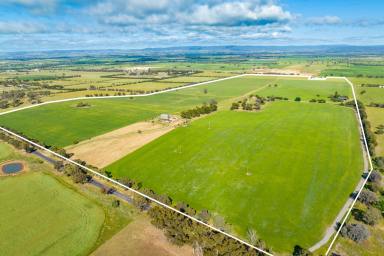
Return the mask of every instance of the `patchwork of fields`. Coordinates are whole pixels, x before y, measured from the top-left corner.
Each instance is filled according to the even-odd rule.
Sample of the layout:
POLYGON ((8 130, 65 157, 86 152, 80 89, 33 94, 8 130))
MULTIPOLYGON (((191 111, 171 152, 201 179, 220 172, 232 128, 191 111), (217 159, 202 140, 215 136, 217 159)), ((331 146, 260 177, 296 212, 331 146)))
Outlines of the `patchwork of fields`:
POLYGON ((325 99, 336 91, 342 94, 350 96, 350 88, 345 82, 339 81, 309 81, 305 79, 293 79, 250 77, 243 77, 180 90, 172 92, 146 97, 115 99, 90 99, 86 101, 92 106, 88 108, 76 108, 77 101, 52 104, 0 116, 0 124, 23 133, 29 137, 37 139, 45 144, 62 147, 70 145, 136 122, 151 119, 162 113, 176 113, 200 105, 213 99, 223 104, 223 108, 228 109, 234 98, 239 97, 253 92, 265 96, 271 95, 289 97, 292 101, 294 97, 299 96, 306 100, 314 98, 319 99, 325 99), (278 84, 277 89, 272 86, 278 84), (307 86, 309 84, 315 86, 307 86))
POLYGON ((218 101, 219 112, 191 122, 187 127, 180 127, 146 145, 106 168, 116 177, 129 177, 141 182, 144 187, 153 189, 156 193, 169 195, 177 202, 184 201, 199 210, 206 209, 225 218, 235 233, 245 238, 248 229, 254 229, 260 237, 277 252, 290 252, 294 245, 309 247, 321 239, 326 229, 332 222, 359 180, 363 167, 363 156, 359 139, 358 125, 353 109, 331 103, 328 97, 336 92, 351 98, 350 86, 342 80, 312 81, 297 78, 257 77, 243 77, 147 97, 102 100, 88 99, 89 107, 79 108, 76 101, 46 105, 0 116, 0 124, 49 145, 64 147, 140 121, 152 119, 162 113, 176 113, 213 100, 218 101), (229 111, 230 103, 247 94, 287 97, 288 101, 267 103, 260 112, 229 111), (310 99, 326 99, 327 103, 309 103, 310 99), (300 97, 302 102, 294 102, 295 97, 300 97))

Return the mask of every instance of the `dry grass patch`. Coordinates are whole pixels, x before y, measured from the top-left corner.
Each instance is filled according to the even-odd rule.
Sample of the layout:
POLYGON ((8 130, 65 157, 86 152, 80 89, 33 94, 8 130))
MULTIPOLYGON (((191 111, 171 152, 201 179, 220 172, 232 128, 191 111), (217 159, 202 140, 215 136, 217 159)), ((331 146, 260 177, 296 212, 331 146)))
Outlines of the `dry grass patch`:
POLYGON ((149 256, 176 256, 180 255, 187 256, 192 256, 193 252, 192 248, 188 246, 179 247, 168 242, 162 231, 150 224, 150 220, 144 215, 138 218, 127 226, 125 228, 96 250, 92 255, 97 256, 112 255, 116 256, 121 255, 140 256, 144 255, 149 256))
POLYGON ((178 120, 169 124, 165 124, 158 122, 139 122, 107 133, 81 142, 75 145, 72 145, 66 148, 67 151, 74 154, 74 158, 82 159, 88 163, 99 168, 102 168, 116 161, 139 148, 174 129, 182 121, 178 120))

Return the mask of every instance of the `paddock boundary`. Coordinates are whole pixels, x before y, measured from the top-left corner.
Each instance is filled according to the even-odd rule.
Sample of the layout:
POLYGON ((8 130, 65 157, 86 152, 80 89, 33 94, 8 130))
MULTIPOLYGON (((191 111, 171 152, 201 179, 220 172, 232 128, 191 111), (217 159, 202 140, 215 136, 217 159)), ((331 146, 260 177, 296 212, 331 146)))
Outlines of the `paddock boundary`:
MULTIPOLYGON (((145 94, 110 96, 84 97, 78 97, 59 100, 49 101, 37 104, 27 106, 0 113, 0 116, 19 111, 31 108, 49 104, 57 103, 80 100, 105 99, 143 97, 155 95, 184 89, 198 86, 247 76, 268 77, 280 77, 303 78, 315 81, 319 80, 338 79, 346 81, 351 87, 358 118, 370 169, 362 185, 344 217, 325 254, 327 256, 330 252, 342 228, 349 216, 373 170, 372 160, 370 155, 367 141, 362 122, 360 111, 358 107, 356 96, 353 84, 347 77, 330 77, 318 78, 307 75, 267 74, 242 74, 198 83, 164 90, 156 92, 145 94)), ((266 255, 273 256, 274 255, 241 239, 204 222, 194 217, 180 211, 149 196, 146 195, 119 182, 78 163, 57 153, 38 144, 5 128, 0 126, 0 130, 1 130, 30 144, 42 150, 49 152, 59 158, 75 165, 95 175, 105 179, 110 182, 145 198, 157 204, 184 216, 192 220, 217 232, 227 236, 241 243, 266 255)))

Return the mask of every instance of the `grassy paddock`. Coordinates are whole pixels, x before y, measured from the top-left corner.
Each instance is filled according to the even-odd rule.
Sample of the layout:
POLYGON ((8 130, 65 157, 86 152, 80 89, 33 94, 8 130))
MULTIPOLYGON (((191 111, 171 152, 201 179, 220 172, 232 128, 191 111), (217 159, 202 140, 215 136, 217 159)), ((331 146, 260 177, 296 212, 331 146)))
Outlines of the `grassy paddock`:
POLYGON ((2 219, 0 226, 0 255, 85 255, 89 253, 98 239, 105 217, 103 209, 90 200, 71 189, 49 175, 39 171, 49 169, 47 165, 34 158, 29 157, 25 154, 19 154, 8 144, 0 143, 0 161, 13 160, 23 160, 28 164, 29 172, 15 176, 8 176, 0 177, 0 195, 2 219))
MULTIPOLYGON (((371 129, 374 133, 376 131, 378 126, 380 125, 384 125, 384 108, 377 108, 367 107, 366 110, 368 117, 369 122, 370 121, 371 125, 371 129)), ((376 154, 379 156, 384 156, 384 135, 382 134, 376 134, 376 139, 378 144, 375 150, 376 150, 376 154)))
POLYGON ((31 155, 19 152, 9 145, 1 141, 0 146, 0 162, 11 160, 21 160, 28 165, 29 172, 11 177, 0 177, 0 199, 2 203, 2 217, 7 220, 0 225, 0 255, 87 255, 109 239, 134 219, 137 215, 137 211, 133 206, 123 203, 118 208, 112 207, 112 202, 116 198, 100 193, 99 189, 89 185, 77 186, 66 176, 52 176, 52 166, 31 155), (24 249, 28 247, 28 253, 24 249))
POLYGON ((242 95, 254 89, 262 87, 269 80, 265 79, 239 78, 202 86, 180 90, 153 96, 130 99, 128 98, 118 99, 86 100, 91 104, 91 108, 76 108, 77 101, 46 105, 21 111, 6 115, 0 117, 0 124, 14 129, 25 134, 31 138, 35 138, 49 145, 64 146, 70 145, 78 141, 84 140, 107 132, 136 122, 153 118, 164 112, 176 113, 183 110, 196 106, 214 99, 219 101, 242 95))
POLYGON ((325 98, 336 91, 345 95, 350 95, 350 87, 343 81, 309 81, 305 79, 286 79, 271 77, 242 77, 175 91, 158 95, 131 99, 127 98, 121 99, 86 100, 91 104, 91 108, 76 108, 76 102, 69 102, 46 105, 0 116, 0 124, 23 133, 31 138, 35 138, 47 144, 63 147, 113 130, 137 122, 153 118, 164 112, 176 113, 215 99, 220 103, 223 102, 225 109, 236 98, 252 92, 266 96, 274 95, 288 97, 292 100, 295 96, 300 96, 304 101, 313 98, 325 98), (277 84, 276 88, 267 86, 277 84))
POLYGON ((248 228, 254 228, 259 236, 277 251, 290 252, 296 243, 308 248, 319 240, 333 220, 358 182, 363 165, 357 123, 352 109, 328 104, 311 104, 287 102, 278 102, 268 105, 262 112, 256 113, 223 111, 195 121, 190 126, 177 129, 165 135, 107 167, 117 177, 129 177, 143 182, 144 186, 169 195, 176 201, 187 202, 196 209, 207 209, 224 217, 232 226, 235 232, 244 237, 248 228))

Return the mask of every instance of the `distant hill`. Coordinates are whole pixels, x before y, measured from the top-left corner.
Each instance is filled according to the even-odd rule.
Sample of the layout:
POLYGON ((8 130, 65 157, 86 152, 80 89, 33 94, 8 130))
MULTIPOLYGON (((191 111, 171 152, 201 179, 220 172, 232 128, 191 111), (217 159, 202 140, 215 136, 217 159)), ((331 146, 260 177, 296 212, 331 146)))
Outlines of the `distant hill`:
POLYGON ((28 59, 65 58, 88 57, 111 57, 144 56, 185 55, 215 55, 224 54, 233 55, 256 54, 276 54, 281 55, 286 54, 309 55, 384 55, 384 45, 363 46, 349 45, 318 45, 310 46, 306 45, 300 46, 244 46, 228 45, 226 46, 185 46, 160 48, 128 49, 124 50, 118 49, 88 50, 65 50, 43 51, 19 52, 0 52, 0 59, 28 59))

